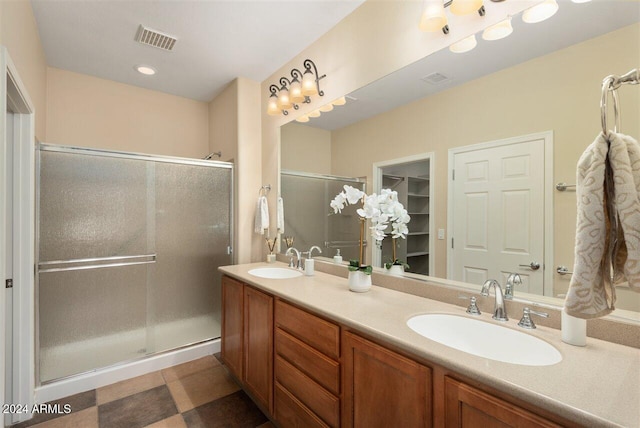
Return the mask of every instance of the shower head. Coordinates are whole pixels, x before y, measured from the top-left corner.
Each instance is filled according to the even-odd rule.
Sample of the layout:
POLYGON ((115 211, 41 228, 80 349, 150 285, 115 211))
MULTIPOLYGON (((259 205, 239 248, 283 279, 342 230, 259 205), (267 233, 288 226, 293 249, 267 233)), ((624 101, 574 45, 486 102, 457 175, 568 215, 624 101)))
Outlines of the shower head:
POLYGON ((219 152, 213 152, 208 155, 202 159, 207 160, 213 159, 211 158, 214 156, 219 156, 217 157, 221 158, 221 151, 217 151, 219 152))

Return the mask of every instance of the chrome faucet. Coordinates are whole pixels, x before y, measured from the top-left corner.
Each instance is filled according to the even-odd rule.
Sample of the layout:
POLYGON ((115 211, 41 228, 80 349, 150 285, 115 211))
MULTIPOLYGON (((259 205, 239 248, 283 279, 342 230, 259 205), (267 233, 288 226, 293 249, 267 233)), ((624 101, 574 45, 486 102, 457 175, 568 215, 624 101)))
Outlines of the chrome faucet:
POLYGON ((508 277, 505 288, 504 299, 507 300, 512 300, 514 295, 514 286, 522 286, 522 281, 521 276, 517 273, 511 273, 508 277))
POLYGON ((286 250, 285 256, 289 256, 290 258, 289 266, 290 268, 294 268, 301 269, 301 256, 299 250, 293 247, 291 247, 286 250), (293 252, 295 252, 296 262, 295 264, 294 262, 294 257, 293 252))
POLYGON ((322 251, 320 247, 315 245, 311 247, 307 253, 309 258, 312 258, 313 255, 312 254, 313 250, 317 250, 318 252, 318 254, 322 254, 322 251))
POLYGON ((499 321, 508 321, 507 313, 505 305, 503 292, 501 287, 497 281, 493 279, 489 279, 483 284, 481 293, 484 297, 489 296, 489 292, 491 287, 493 286, 495 291, 495 297, 494 314, 492 318, 499 321))

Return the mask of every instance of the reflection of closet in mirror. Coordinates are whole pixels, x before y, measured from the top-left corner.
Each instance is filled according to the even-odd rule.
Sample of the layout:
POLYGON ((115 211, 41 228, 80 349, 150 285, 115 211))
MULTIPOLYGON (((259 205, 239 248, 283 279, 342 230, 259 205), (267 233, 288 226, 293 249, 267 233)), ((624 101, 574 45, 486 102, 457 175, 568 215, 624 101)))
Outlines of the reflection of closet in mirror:
MULTIPOLYGON (((396 258, 402 262, 406 262, 410 266, 405 270, 408 272, 429 275, 430 241, 430 208, 431 160, 427 158, 419 161, 399 161, 380 167, 381 177, 381 187, 375 190, 386 188, 397 191, 399 200, 407 210, 411 218, 408 227, 409 232, 406 239, 396 239, 396 258)), ((382 242, 380 266, 393 261, 393 241, 390 236, 382 242)), ((390 233, 389 227, 386 233, 390 233)))

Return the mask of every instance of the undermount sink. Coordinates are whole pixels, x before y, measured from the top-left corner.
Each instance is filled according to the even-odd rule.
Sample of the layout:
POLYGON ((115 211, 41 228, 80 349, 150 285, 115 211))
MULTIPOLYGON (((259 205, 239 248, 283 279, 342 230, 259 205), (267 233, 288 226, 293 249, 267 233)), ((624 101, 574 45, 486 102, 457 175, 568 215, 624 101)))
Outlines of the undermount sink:
POLYGON ((556 364, 562 360, 562 356, 558 350, 547 342, 525 333, 480 320, 449 314, 425 314, 411 317, 406 324, 415 332, 427 338, 453 348, 478 356, 498 361, 521 365, 536 366, 544 366, 556 364))
POLYGON ((249 274, 255 276, 262 278, 271 279, 285 279, 298 277, 302 275, 302 273, 293 269, 286 268, 272 267, 267 267, 263 268, 256 268, 248 271, 249 274))

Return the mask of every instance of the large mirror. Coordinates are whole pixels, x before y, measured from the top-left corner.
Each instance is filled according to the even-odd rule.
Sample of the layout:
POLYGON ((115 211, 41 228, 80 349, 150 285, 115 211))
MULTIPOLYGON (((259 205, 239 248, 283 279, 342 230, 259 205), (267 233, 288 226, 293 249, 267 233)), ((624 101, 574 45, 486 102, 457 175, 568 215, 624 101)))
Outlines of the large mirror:
MULTIPOLYGON (((305 123, 291 122, 281 128, 281 179, 288 180, 300 173, 326 181, 348 178, 365 183, 368 193, 394 184, 380 177, 403 175, 389 166, 408 165, 427 159, 427 165, 418 173, 408 173, 404 177, 421 177, 430 183, 421 188, 429 197, 427 224, 415 215, 412 219, 427 237, 421 240, 429 259, 421 270, 432 277, 463 281, 478 285, 486 272, 462 272, 456 268, 456 258, 460 256, 452 239, 461 233, 487 240, 494 234, 479 213, 487 212, 486 218, 498 217, 512 229, 504 240, 516 252, 537 244, 540 252, 536 257, 513 262, 512 268, 500 268, 498 276, 510 271, 519 272, 525 279, 526 298, 560 304, 569 286, 570 272, 573 268, 576 207, 575 178, 578 158, 601 130, 599 105, 602 79, 609 74, 622 74, 640 66, 640 3, 633 1, 596 1, 578 4, 566 1, 552 18, 537 24, 525 24, 519 15, 512 18, 513 33, 507 38, 489 42, 477 34, 478 44, 474 50, 459 55, 444 49, 347 95, 347 103, 305 123), (467 160, 466 156, 497 147, 517 143, 533 144, 533 157, 526 155, 527 160, 509 162, 505 173, 537 172, 542 185, 529 190, 538 199, 519 198, 516 190, 506 208, 497 202, 479 211, 476 206, 459 202, 452 175, 455 163, 464 169, 469 180, 495 169, 491 164, 467 160), (518 231, 523 222, 540 223, 535 234, 518 231), (541 211, 528 210, 535 201, 541 211), (465 206, 471 215, 460 216, 465 206), (533 276, 539 276, 539 286, 535 286, 533 276), (555 187, 560 182, 568 183, 568 187, 555 187), (490 229, 478 230, 479 225, 490 229)), ((327 239, 330 211, 328 203, 337 189, 324 186, 322 191, 312 192, 325 198, 315 217, 307 215, 296 228, 296 241, 317 244, 330 241, 323 255, 332 258, 341 241, 352 242, 357 237, 327 239), (318 231, 322 226, 325 234, 308 239, 304 237, 306 229, 318 231)), ((626 86, 618 90, 621 106, 621 132, 640 138, 640 87, 626 86)), ((617 308, 640 311, 640 297, 622 286, 618 291, 617 308)), ((385 261, 375 246, 368 245, 368 260, 380 265, 385 261)), ((283 183, 281 190, 284 200, 300 197, 305 191, 300 187, 292 194, 283 183)), ((341 230, 357 231, 356 227, 340 226, 341 230)))

